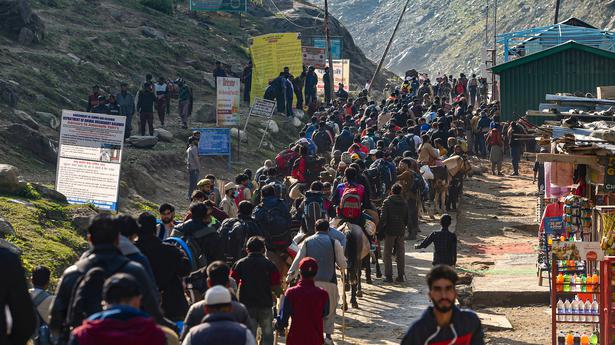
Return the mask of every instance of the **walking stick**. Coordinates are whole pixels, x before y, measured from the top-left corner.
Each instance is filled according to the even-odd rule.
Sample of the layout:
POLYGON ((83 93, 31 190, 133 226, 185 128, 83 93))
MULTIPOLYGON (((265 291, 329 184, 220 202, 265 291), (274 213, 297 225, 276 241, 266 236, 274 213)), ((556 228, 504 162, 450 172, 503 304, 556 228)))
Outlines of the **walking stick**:
POLYGON ((345 312, 347 308, 347 304, 345 286, 345 273, 343 269, 340 269, 341 274, 342 286, 343 299, 342 314, 342 341, 345 341, 345 335, 346 325, 345 312))

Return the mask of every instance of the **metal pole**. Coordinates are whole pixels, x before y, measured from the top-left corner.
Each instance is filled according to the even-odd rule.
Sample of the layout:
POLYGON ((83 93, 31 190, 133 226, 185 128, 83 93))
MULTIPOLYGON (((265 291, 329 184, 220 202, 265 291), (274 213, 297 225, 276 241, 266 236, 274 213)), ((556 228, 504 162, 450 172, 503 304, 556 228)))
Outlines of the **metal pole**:
MULTIPOLYGON (((333 92, 335 85, 333 84, 334 80, 333 76, 334 72, 332 59, 331 42, 330 37, 329 22, 328 1, 324 0, 325 11, 324 26, 325 33, 327 45, 327 51, 329 70, 329 82, 331 86, 329 91, 331 94, 329 99, 333 100, 335 93, 333 92)), ((325 94, 325 100, 327 98, 325 94)))
POLYGON ((560 0, 556 0, 555 7, 555 11, 554 24, 557 24, 559 21, 559 16, 560 4, 560 0))
POLYGON ((393 31, 385 49, 377 67, 368 85, 367 91, 369 92, 376 77, 382 67, 385 58, 391 45, 391 44, 401 22, 404 14, 409 2, 409 0, 407 0, 401 12, 396 25, 393 31))
MULTIPOLYGON (((494 20, 493 18, 494 25, 493 23, 494 36, 493 49, 497 49, 497 7, 498 5, 497 0, 494 0, 494 20)), ((495 64, 495 59, 494 61, 494 66, 495 64)), ((496 55, 497 57, 497 52, 496 55)))
POLYGON ((489 20, 488 22, 489 16, 489 0, 486 0, 485 15, 485 40, 484 49, 486 49, 489 45, 489 34, 488 36, 489 28, 489 20))

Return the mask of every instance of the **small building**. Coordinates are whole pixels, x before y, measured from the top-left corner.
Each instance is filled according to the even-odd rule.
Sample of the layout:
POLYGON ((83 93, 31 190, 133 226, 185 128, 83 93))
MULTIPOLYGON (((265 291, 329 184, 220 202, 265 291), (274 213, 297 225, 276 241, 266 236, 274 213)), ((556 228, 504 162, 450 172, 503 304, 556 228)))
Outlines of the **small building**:
POLYGON ((501 106, 501 120, 510 120, 524 115, 527 110, 538 109, 539 104, 545 101, 545 94, 566 93, 590 93, 595 94, 597 86, 615 85, 615 52, 605 50, 578 43, 574 41, 570 41, 563 44, 492 67, 491 71, 499 76, 499 90, 501 106))

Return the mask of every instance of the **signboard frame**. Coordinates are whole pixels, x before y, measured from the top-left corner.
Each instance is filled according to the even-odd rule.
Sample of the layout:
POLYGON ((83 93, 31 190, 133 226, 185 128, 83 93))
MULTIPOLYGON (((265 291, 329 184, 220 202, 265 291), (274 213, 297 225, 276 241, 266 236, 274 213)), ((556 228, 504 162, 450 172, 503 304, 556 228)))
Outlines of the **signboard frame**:
POLYGON ((92 204, 101 209, 113 211, 118 211, 119 190, 122 155, 126 122, 125 116, 92 113, 63 109, 62 112, 56 171, 55 189, 66 196, 69 203, 74 204, 92 204), (94 185, 96 178, 103 179, 105 174, 112 179, 107 186, 94 185), (78 187, 82 187, 86 190, 79 192, 78 187), (96 187, 100 188, 100 193, 96 194, 96 187), (64 179, 71 180, 64 183, 64 179), (111 196, 107 195, 112 191, 111 196))
POLYGON ((240 122, 240 113, 239 111, 241 99, 241 81, 239 78, 227 77, 217 77, 216 100, 216 125, 219 127, 227 126, 232 127, 239 126, 240 122))
POLYGON ((191 130, 200 132, 201 134, 198 147, 198 152, 199 156, 227 156, 228 167, 227 165, 229 173, 231 170, 232 146, 231 139, 231 128, 207 127, 209 128, 194 128, 191 130), (226 136, 226 145, 218 150, 214 151, 207 151, 205 146, 206 142, 210 142, 216 144, 218 144, 222 141, 215 139, 221 135, 226 136))
POLYGON ((217 0, 217 5, 213 6, 207 4, 216 2, 211 0, 189 0, 189 10, 192 11, 220 12, 231 12, 242 13, 247 12, 248 8, 248 0, 217 0), (239 2, 239 6, 233 6, 232 2, 239 2), (228 3, 225 5, 224 3, 228 3))
MULTIPOLYGON (((342 82, 344 85, 344 90, 350 91, 350 59, 343 59, 339 60, 333 59, 333 78, 332 93, 336 93, 338 82, 342 82), (334 72, 339 72, 337 74, 334 72)), ((324 69, 320 70, 316 70, 318 77, 317 92, 317 96, 324 96, 324 80, 323 82, 324 69)))
MULTIPOLYGON (((342 59, 343 51, 343 42, 342 37, 330 37, 331 45, 331 54, 333 60, 337 60, 342 59)), ((324 37, 316 36, 311 38, 312 47, 318 48, 322 48, 326 49, 326 38, 324 37)))
POLYGON ((326 52, 326 48, 321 48, 305 46, 302 46, 302 53, 303 63, 306 67, 308 66, 312 66, 317 69, 324 69, 326 66, 326 60, 327 60, 325 56, 326 52))

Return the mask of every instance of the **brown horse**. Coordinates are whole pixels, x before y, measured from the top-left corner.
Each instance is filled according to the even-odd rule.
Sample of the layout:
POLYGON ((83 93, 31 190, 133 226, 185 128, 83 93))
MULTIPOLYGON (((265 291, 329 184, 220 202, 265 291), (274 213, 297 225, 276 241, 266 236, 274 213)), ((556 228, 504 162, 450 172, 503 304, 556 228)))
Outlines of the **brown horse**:
POLYGON ((453 156, 443 161, 443 166, 439 167, 430 167, 434 175, 434 179, 431 187, 434 189, 434 198, 433 213, 438 209, 442 213, 444 213, 444 207, 448 190, 449 184, 453 177, 457 176, 460 173, 468 174, 472 169, 471 165, 465 156, 453 156))

